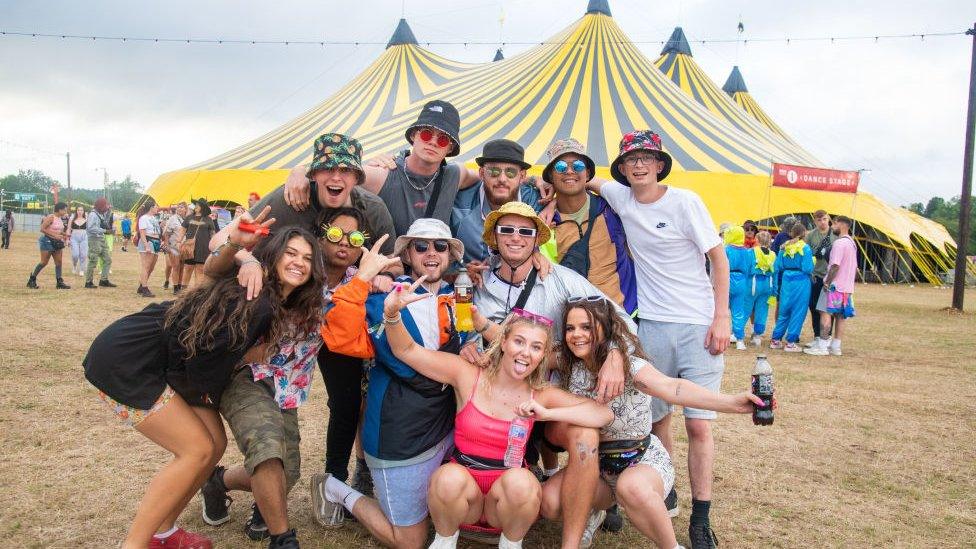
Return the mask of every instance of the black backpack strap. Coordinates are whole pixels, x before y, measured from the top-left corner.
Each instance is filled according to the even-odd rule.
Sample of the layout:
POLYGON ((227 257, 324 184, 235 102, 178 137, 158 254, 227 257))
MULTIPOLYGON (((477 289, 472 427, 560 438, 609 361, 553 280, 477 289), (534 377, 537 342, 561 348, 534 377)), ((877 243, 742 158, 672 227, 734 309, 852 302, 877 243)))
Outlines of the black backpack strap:
POLYGON ((518 308, 523 309, 536 282, 538 273, 535 267, 533 267, 517 300, 513 308, 518 308))
POLYGON ((444 174, 446 167, 441 165, 438 169, 435 179, 433 191, 431 197, 426 206, 424 217, 427 218, 431 218, 436 207, 443 184, 444 174))

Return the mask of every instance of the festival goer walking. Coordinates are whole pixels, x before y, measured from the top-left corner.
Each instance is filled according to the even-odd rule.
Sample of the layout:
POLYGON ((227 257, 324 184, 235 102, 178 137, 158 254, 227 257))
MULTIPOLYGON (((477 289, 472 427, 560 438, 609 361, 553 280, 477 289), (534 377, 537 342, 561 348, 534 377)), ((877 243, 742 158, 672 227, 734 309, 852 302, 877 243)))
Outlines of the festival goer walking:
POLYGON ((401 547, 420 547, 427 538, 427 494, 429 477, 440 465, 452 446, 455 405, 454 394, 440 383, 421 374, 393 355, 384 329, 374 329, 383 325, 385 293, 370 293, 370 281, 379 273, 401 261, 409 267, 411 275, 396 279, 417 294, 435 294, 435 298, 411 303, 402 314, 413 338, 423 346, 456 354, 468 333, 457 333, 454 309, 454 287, 442 278, 452 262, 463 258, 463 243, 451 237, 448 225, 436 219, 422 218, 414 222, 407 233, 397 238, 394 259, 378 254, 386 234, 362 257, 357 275, 335 291, 322 328, 323 339, 333 352, 376 360, 369 379, 366 410, 361 439, 374 484, 376 499, 370 498, 328 474, 320 492, 313 500, 313 506, 324 506, 321 516, 331 516, 335 505, 343 506, 383 545, 401 547))
POLYGON ((0 237, 3 237, 0 241, 0 249, 9 249, 10 241, 10 236, 14 229, 14 219, 11 210, 7 209, 4 213, 3 217, 0 220, 0 237))
POLYGON ((77 206, 68 223, 68 237, 71 245, 72 263, 72 272, 78 276, 82 276, 87 265, 88 251, 87 222, 87 217, 84 206, 77 206))
POLYGON ((94 289, 101 287, 113 288, 117 286, 108 279, 112 262, 110 250, 106 243, 106 235, 111 235, 114 231, 112 220, 112 212, 106 198, 100 197, 95 200, 92 210, 88 212, 87 221, 87 227, 89 251, 87 268, 85 274, 85 288, 94 289), (94 276, 96 268, 101 263, 101 274, 97 287, 94 283, 94 276))
MULTIPOLYGON (((514 309, 498 329, 499 334, 485 355, 483 365, 474 365, 455 355, 426 349, 412 339, 402 321, 401 308, 431 296, 411 293, 414 286, 408 285, 388 294, 384 304, 384 320, 390 345, 396 357, 433 380, 453 386, 456 403, 454 450, 451 463, 439 466, 430 479, 429 505, 436 532, 432 549, 451 549, 457 546, 461 525, 482 522, 502 530, 498 547, 514 549, 521 548, 523 538, 539 515, 542 490, 538 480, 526 467, 522 458, 516 466, 507 459, 510 426, 517 416, 524 418, 527 432, 535 421, 559 422, 591 428, 606 426, 612 417, 607 407, 589 399, 581 399, 546 383, 549 357, 552 345, 551 319, 518 308, 514 309)), ((487 319, 475 314, 476 329, 487 330, 487 319)))
MULTIPOLYGON (((561 312, 566 300, 575 296, 602 295, 599 289, 577 272, 561 265, 549 265, 551 271, 544 277, 532 260, 537 247, 551 239, 551 230, 529 205, 512 201, 487 215, 482 238, 490 249, 498 252, 498 259, 492 262, 481 285, 475 289, 474 302, 483 316, 496 323, 502 322, 513 308, 522 308, 556 320, 555 333, 562 334, 561 312)), ((568 451, 565 491, 561 516, 563 520, 562 542, 565 547, 576 547, 582 537, 592 510, 592 500, 599 473, 594 460, 582 459, 583 454, 594 451, 598 442, 598 434, 595 429, 574 426, 556 431, 550 430, 547 424, 544 428, 545 441, 568 451)), ((623 391, 624 372, 624 352, 616 350, 609 354, 599 377, 598 392, 605 401, 618 395, 623 391)), ((473 343, 462 349, 462 353, 471 363, 480 360, 473 351, 477 344, 473 343)), ((615 309, 624 323, 634 331, 633 321, 622 307, 615 305, 615 309)), ((494 342, 490 332, 482 335, 487 341, 494 342)))
POLYGON ((785 242, 781 247, 774 264, 774 270, 779 273, 780 281, 778 289, 778 306, 777 317, 770 345, 770 349, 782 349, 787 352, 802 352, 802 348, 797 344, 808 308, 809 291, 814 264, 813 252, 803 240, 806 230, 801 223, 795 223, 790 230, 791 239, 785 242), (786 343, 782 343, 785 335, 786 343))
MULTIPOLYGON (((191 288, 202 283, 201 279, 204 275, 203 268, 210 253, 211 237, 218 232, 215 221, 210 217, 211 209, 206 199, 200 198, 194 201, 194 212, 183 221, 184 236, 180 248, 181 258, 184 266, 181 283, 181 288, 191 288)), ((261 212, 253 212, 252 215, 256 217, 261 212)), ((225 233, 225 241, 228 234, 225 233)))
POLYGON ((132 235, 132 222, 130 214, 126 213, 120 223, 120 227, 122 234, 123 240, 121 248, 123 252, 127 252, 127 246, 130 244, 132 235))
POLYGON ((831 219, 828 213, 821 209, 813 213, 815 228, 807 233, 804 239, 813 252, 815 262, 808 305, 814 334, 813 339, 804 346, 810 348, 818 344, 821 337, 830 337, 830 329, 823 335, 821 328, 821 316, 816 307, 824 286, 824 280, 830 260, 831 249, 836 237, 831 229, 831 219))
POLYGON ((821 335, 816 345, 804 351, 809 354, 822 356, 828 354, 836 356, 842 356, 841 342, 846 330, 847 319, 855 315, 852 295, 854 290, 857 270, 857 247, 850 233, 854 221, 846 216, 836 216, 832 225, 832 233, 836 238, 831 247, 828 266, 817 305, 821 327, 821 335), (833 322, 833 336, 831 339, 829 328, 833 322))
POLYGON ((737 350, 746 350, 744 330, 750 313, 749 307, 751 292, 749 285, 756 260, 756 254, 745 245, 744 227, 732 226, 724 235, 725 251, 729 264, 730 273, 729 294, 729 304, 732 322, 732 333, 737 350))
MULTIPOLYGON (((724 370, 723 354, 728 345, 731 330, 728 303, 729 263, 709 213, 700 197, 693 192, 660 184, 670 172, 673 158, 662 149, 661 138, 651 130, 639 130, 623 135, 618 156, 612 163, 610 171, 615 181, 605 182, 591 181, 590 186, 602 195, 622 219, 638 275, 639 337, 647 354, 658 369, 669 377, 681 377, 713 391, 719 390, 724 370), (710 263, 709 275, 705 269, 706 255, 710 263)), ((715 451, 710 423, 717 416, 713 411, 684 407, 685 425, 689 440, 688 459, 692 496, 692 509, 689 532, 693 547, 698 549, 715 547, 715 537, 709 521, 715 451)), ((654 433, 673 457, 674 449, 671 427, 672 406, 658 399, 653 400, 654 433)), ((677 492, 673 488, 666 501, 670 514, 677 514, 677 492)))
POLYGON ((145 297, 155 297, 148 287, 150 277, 158 259, 158 255, 162 249, 162 231, 157 216, 159 209, 154 200, 150 198, 143 203, 138 212, 137 217, 138 242, 137 247, 140 257, 140 283, 136 293, 145 297))
MULTIPOLYGON (((651 402, 652 396, 671 403, 729 413, 749 413, 760 400, 747 392, 726 396, 688 381, 663 375, 649 363, 638 340, 621 321, 605 298, 596 295, 568 301, 563 314, 564 333, 556 360, 554 379, 559 385, 574 394, 590 399, 596 398, 596 376, 599 366, 612 348, 629 349, 624 393, 608 402, 615 419, 600 430, 599 457, 600 480, 594 502, 597 509, 606 509, 619 500, 636 528, 659 547, 667 549, 679 547, 664 501, 674 482, 675 472, 669 456, 659 439, 652 433, 651 402)), ((560 472, 542 486, 542 516, 557 517, 564 474, 560 472)), ((594 540, 589 529, 581 545, 587 546, 594 540)))
MULTIPOLYGON (((324 482, 329 475, 342 482, 346 482, 349 476, 348 467, 355 443, 363 402, 362 390, 365 379, 364 362, 362 358, 333 352, 327 345, 323 345, 318 354, 318 362, 328 396, 329 417, 325 445, 324 474, 313 474, 310 483, 315 519, 325 527, 339 527, 345 519, 345 510, 342 506, 323 505, 324 482), (331 506, 333 512, 327 514, 331 506)), ((322 222, 322 236, 320 240, 323 250, 327 283, 326 300, 328 304, 338 288, 351 280, 358 272, 356 265, 363 253, 363 247, 375 242, 365 229, 366 221, 361 211, 349 207, 325 210, 322 222)), ((368 496, 372 496, 370 472, 364 456, 357 456, 353 487, 368 496)))
POLYGON ((747 316, 752 317, 753 327, 751 342, 755 347, 762 347, 762 337, 765 331, 768 318, 769 303, 770 299, 775 293, 776 283, 774 265, 777 256, 770 250, 771 236, 768 231, 759 231, 756 236, 757 244, 753 249, 755 257, 755 264, 749 279, 749 286, 747 310, 747 316))
POLYGON ((180 244, 183 239, 184 230, 183 225, 187 214, 185 202, 180 202, 175 208, 174 214, 170 215, 163 227, 162 241, 166 260, 164 290, 168 288, 172 278, 174 295, 178 294, 181 289, 183 267, 180 252, 180 244))
POLYGON ((586 185, 595 175, 595 163, 586 155, 584 146, 577 140, 569 138, 555 141, 547 151, 548 163, 541 174, 545 181, 553 184, 556 200, 556 209, 551 225, 555 235, 556 249, 552 260, 575 271, 585 277, 604 294, 631 314, 637 310, 637 288, 635 270, 623 225, 619 217, 604 199, 587 191, 586 185))
POLYGON ((54 211, 43 218, 40 227, 41 236, 39 237, 40 261, 33 270, 27 283, 27 288, 38 289, 37 277, 40 272, 53 257, 55 267, 56 289, 70 289, 70 286, 65 283, 62 276, 62 253, 66 243, 66 226, 62 218, 66 213, 68 208, 66 203, 59 202, 54 205, 54 211))
MULTIPOLYGON (((246 355, 262 357, 270 353, 283 334, 314 330, 321 317, 321 280, 310 276, 321 258, 313 236, 299 229, 285 230, 258 244, 257 235, 233 231, 229 245, 213 258, 215 272, 224 271, 238 249, 255 245, 254 254, 266 270, 264 287, 257 298, 249 301, 233 273, 183 294, 176 301, 151 305, 110 325, 95 339, 83 363, 87 379, 99 390, 102 398, 118 417, 173 454, 173 460, 157 474, 146 490, 123 544, 124 548, 191 547, 208 549, 213 545, 207 538, 178 529, 174 524, 182 510, 206 479, 226 447, 226 437, 216 410, 236 364, 246 355), (270 345, 258 345, 262 338, 270 345)), ((292 543, 279 543, 279 547, 297 547, 293 532, 279 537, 292 543)))

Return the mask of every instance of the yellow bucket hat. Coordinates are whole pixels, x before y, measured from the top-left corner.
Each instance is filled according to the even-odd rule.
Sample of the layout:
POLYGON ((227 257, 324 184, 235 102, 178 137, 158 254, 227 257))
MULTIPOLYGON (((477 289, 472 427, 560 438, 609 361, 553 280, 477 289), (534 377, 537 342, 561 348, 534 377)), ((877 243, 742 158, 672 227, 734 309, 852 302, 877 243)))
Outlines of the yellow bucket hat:
POLYGON ((517 201, 513 201, 505 204, 496 210, 491 212, 486 216, 483 233, 483 240, 491 250, 498 250, 495 231, 495 227, 499 218, 508 215, 517 215, 531 220, 536 226, 537 231, 536 240, 536 246, 539 246, 549 241, 551 237, 551 230, 537 214, 533 208, 527 204, 517 201))

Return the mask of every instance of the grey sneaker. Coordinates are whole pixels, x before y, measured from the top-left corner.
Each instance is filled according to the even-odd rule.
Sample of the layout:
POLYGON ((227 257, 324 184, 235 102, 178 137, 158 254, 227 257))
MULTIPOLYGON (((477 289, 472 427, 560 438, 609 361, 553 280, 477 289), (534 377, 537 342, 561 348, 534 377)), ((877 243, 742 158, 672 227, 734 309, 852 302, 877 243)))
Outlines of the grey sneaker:
POLYGON ((341 527, 346 517, 346 511, 342 505, 330 501, 326 498, 325 491, 326 481, 332 475, 328 474, 315 474, 311 477, 310 484, 313 512, 316 522, 326 528, 332 529, 341 527))
POLYGON ((605 510, 596 510, 592 511, 588 520, 580 542, 580 547, 584 549, 591 547, 594 541, 594 537, 600 526, 603 522, 607 514, 605 510))
POLYGON ((221 466, 217 466, 201 489, 202 503, 202 517, 205 523, 212 526, 219 526, 230 520, 229 511, 229 507, 233 500, 227 494, 227 490, 223 482, 223 475, 226 469, 221 466))

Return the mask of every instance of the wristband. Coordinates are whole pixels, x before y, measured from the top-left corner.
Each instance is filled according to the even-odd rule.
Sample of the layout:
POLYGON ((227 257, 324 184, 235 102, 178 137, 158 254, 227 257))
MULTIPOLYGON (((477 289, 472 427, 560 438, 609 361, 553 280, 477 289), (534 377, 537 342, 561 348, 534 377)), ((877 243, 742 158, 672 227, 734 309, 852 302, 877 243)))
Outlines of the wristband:
POLYGON ((260 261, 254 258, 250 258, 243 260, 240 265, 240 267, 242 267, 248 264, 254 263, 255 264, 260 264, 260 261))
POLYGON ((385 271, 378 273, 377 276, 381 275, 386 276, 388 276, 391 280, 396 281, 396 275, 389 271, 385 271))
POLYGON ((397 324, 401 322, 402 318, 401 314, 398 312, 395 317, 389 318, 384 313, 383 319, 383 323, 389 325, 397 324))
POLYGON ((490 329, 491 325, 491 321, 485 323, 484 327, 480 329, 475 329, 476 333, 479 334, 483 334, 490 329))

